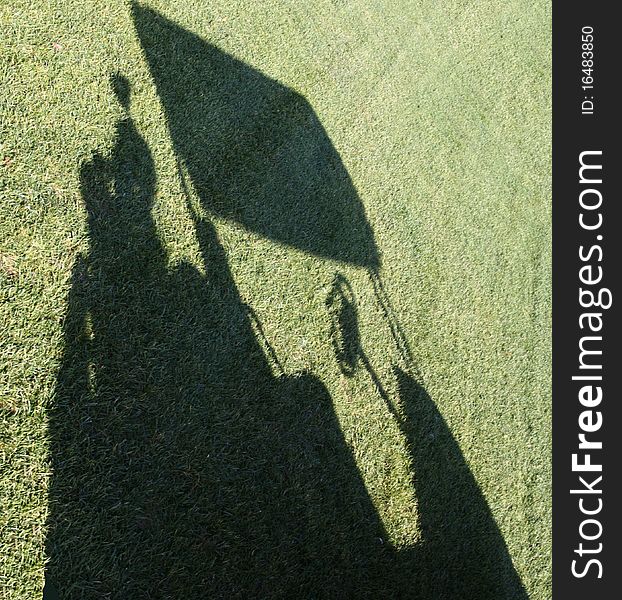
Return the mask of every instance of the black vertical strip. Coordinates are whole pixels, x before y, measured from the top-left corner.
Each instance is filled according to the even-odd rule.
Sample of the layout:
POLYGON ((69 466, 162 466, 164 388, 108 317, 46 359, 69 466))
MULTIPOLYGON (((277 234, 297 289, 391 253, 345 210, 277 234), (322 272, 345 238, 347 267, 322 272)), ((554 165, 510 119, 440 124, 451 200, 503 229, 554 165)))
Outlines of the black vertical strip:
POLYGON ((620 598, 620 515, 622 500, 618 479, 622 466, 622 424, 618 378, 622 370, 619 348, 619 307, 622 302, 619 285, 621 247, 619 178, 622 168, 618 137, 619 130, 617 84, 620 69, 613 66, 619 60, 621 35, 611 2, 558 1, 554 3, 553 22, 553 597, 561 600, 607 598, 620 598), (581 182, 581 159, 587 165, 581 182))

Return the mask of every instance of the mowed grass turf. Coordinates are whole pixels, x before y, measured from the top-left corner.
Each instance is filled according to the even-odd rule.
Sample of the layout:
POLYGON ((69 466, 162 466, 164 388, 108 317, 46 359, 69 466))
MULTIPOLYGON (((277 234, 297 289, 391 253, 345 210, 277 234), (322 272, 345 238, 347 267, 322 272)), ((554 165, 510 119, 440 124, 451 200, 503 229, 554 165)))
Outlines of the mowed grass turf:
POLYGON ((550 8, 547 2, 315 2, 157 1, 146 3, 13 0, 0 6, 0 570, 0 598, 31 598, 41 594, 47 569, 48 591, 63 598, 301 597, 550 598, 550 8))

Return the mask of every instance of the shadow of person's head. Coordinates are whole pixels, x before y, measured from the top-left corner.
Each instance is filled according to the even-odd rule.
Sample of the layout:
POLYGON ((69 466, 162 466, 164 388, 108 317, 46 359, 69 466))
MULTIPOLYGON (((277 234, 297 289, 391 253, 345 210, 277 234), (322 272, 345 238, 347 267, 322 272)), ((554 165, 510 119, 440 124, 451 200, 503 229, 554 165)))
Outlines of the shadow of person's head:
POLYGON ((354 375, 362 355, 362 351, 358 320, 358 314, 356 301, 350 282, 339 272, 334 279, 329 293, 326 299, 326 305, 331 322, 330 338, 340 371, 348 377, 354 375))

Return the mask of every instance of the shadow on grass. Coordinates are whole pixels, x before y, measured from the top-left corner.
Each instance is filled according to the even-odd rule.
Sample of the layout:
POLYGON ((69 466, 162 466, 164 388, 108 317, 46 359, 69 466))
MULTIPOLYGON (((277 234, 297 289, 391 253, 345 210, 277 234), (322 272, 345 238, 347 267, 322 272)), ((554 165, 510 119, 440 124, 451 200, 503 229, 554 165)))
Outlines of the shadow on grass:
POLYGON ((350 377, 359 369, 365 370, 403 435, 410 453, 414 487, 417 497, 422 542, 414 548, 403 549, 397 553, 393 567, 398 569, 397 578, 406 577, 402 591, 410 590, 405 597, 432 599, 527 599, 526 592, 512 564, 505 542, 476 481, 469 468, 456 441, 434 402, 421 384, 408 343, 377 273, 371 272, 371 283, 395 345, 397 360, 392 366, 398 395, 392 397, 381 382, 363 348, 359 332, 356 299, 349 283, 342 275, 337 274, 327 300, 327 308, 331 317, 331 338, 341 373, 350 377))
MULTIPOLYGON (((49 423, 53 474, 49 491, 47 598, 524 598, 523 591, 485 501, 434 404, 404 368, 395 370, 401 396, 396 409, 364 354, 358 336, 354 294, 342 277, 327 302, 336 318, 333 334, 343 372, 350 375, 363 364, 400 424, 412 451, 425 543, 421 548, 396 550, 390 544, 341 431, 325 386, 311 373, 283 374, 265 336, 258 316, 241 299, 213 223, 190 208, 206 275, 187 263, 170 269, 151 214, 157 176, 149 148, 131 120, 129 83, 115 75, 112 86, 127 115, 117 125, 115 143, 109 155, 95 154, 80 170, 81 191, 87 209, 90 249, 75 264, 64 328, 65 348, 49 423)), ((135 25, 165 111, 182 178, 198 197, 205 211, 304 252, 368 269, 401 357, 410 358, 378 276, 380 261, 372 232, 346 170, 312 109, 302 97, 151 11, 134 4, 135 25)))

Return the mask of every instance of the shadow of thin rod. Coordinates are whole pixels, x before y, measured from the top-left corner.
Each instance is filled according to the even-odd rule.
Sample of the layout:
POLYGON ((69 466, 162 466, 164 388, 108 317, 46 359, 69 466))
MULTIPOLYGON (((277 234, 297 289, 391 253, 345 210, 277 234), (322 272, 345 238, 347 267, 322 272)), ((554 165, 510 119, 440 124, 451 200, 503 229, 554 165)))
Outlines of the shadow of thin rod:
POLYGON ((414 361, 410 347, 396 316, 377 269, 369 269, 368 272, 374 290, 375 296, 383 314, 387 320, 392 337, 399 355, 406 366, 413 367, 414 361))

